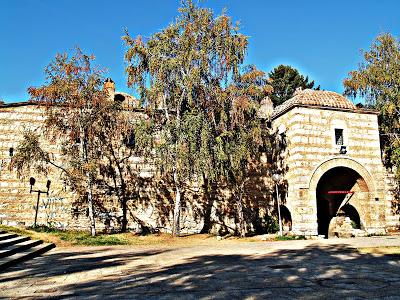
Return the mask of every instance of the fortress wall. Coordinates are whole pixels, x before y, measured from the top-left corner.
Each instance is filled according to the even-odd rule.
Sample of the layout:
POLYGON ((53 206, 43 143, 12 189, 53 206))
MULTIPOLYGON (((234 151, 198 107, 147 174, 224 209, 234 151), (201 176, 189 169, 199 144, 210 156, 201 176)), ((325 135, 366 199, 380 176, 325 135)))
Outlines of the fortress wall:
MULTIPOLYGON (((362 165, 371 176, 375 190, 370 199, 380 198, 377 202, 367 204, 372 226, 398 227, 398 216, 392 206, 394 199, 387 190, 389 184, 381 160, 377 118, 375 114, 300 107, 295 107, 272 122, 275 130, 283 124, 288 143, 285 156, 286 173, 285 178, 288 184, 287 194, 284 203, 292 214, 294 232, 304 234, 316 234, 316 202, 309 188, 311 178, 320 165, 331 159, 342 158, 352 159, 362 165), (347 152, 344 156, 339 153, 340 147, 334 144, 334 131, 335 127, 343 127, 347 152)), ((24 130, 28 129, 42 131, 43 110, 34 105, 0 107, 0 222, 4 224, 26 226, 33 225, 37 197, 37 193, 29 193, 29 176, 36 177, 35 189, 46 190, 46 180, 52 180, 49 195, 41 194, 38 219, 38 223, 63 228, 85 230, 89 227, 85 207, 74 206, 75 195, 63 182, 59 170, 52 168, 47 177, 34 171, 22 178, 8 168, 10 162, 9 149, 15 148, 22 139, 24 130)), ((129 202, 129 228, 141 231, 143 226, 169 231, 172 225, 172 215, 174 196, 174 189, 167 184, 153 185, 149 183, 142 188, 140 199, 129 202)), ((246 185, 244 198, 250 213, 264 215, 274 210, 273 194, 275 190, 268 173, 268 163, 264 158, 264 162, 246 185)), ((183 232, 199 232, 203 226, 206 203, 201 187, 197 187, 185 193, 185 202, 182 208, 182 224, 183 232)), ((231 190, 221 186, 212 196, 212 222, 216 225, 215 230, 236 230, 235 214, 231 190)), ((98 217, 97 224, 100 229, 110 226, 118 227, 116 218, 122 214, 118 200, 111 197, 106 200, 105 210, 113 216, 110 222, 104 214, 98 217)), ((45 149, 60 159, 60 149, 56 142, 47 140, 42 135, 41 142, 45 149)), ((134 163, 141 165, 140 158, 133 158, 134 163)))
MULTIPOLYGON (((30 188, 29 179, 32 175, 37 181, 32 189, 46 191, 46 184, 47 180, 51 180, 51 184, 49 195, 41 194, 40 198, 38 214, 38 224, 50 224, 57 227, 64 228, 71 226, 72 223, 75 228, 84 227, 85 220, 73 216, 71 212, 71 205, 74 196, 63 183, 60 177, 60 172, 54 168, 50 169, 50 173, 46 176, 33 170, 30 174, 24 174, 24 176, 19 176, 13 171, 9 169, 11 160, 10 153, 10 148, 16 149, 23 136, 25 130, 34 130, 40 132, 44 119, 42 109, 35 105, 23 105, 12 107, 0 107, 0 162, 1 166, 0 173, 0 223, 8 225, 14 225, 29 226, 33 225, 37 198, 37 193, 30 193, 30 188)), ((55 141, 46 140, 42 135, 40 139, 41 145, 48 151, 54 154, 56 161, 60 154, 60 150, 55 141)))
MULTIPOLYGON (((52 167, 46 176, 34 170, 20 178, 15 172, 9 169, 11 158, 9 154, 10 147, 15 149, 23 138, 24 131, 30 129, 42 133, 44 117, 42 107, 25 104, 0 107, 0 224, 16 226, 32 226, 34 221, 37 197, 37 193, 30 193, 29 177, 33 177, 37 180, 34 189, 46 190, 46 180, 51 180, 49 195, 41 194, 38 213, 38 225, 44 225, 67 229, 88 230, 87 210, 84 205, 78 206, 74 204, 76 196, 63 181, 60 170, 52 167)), ((160 181, 152 185, 152 177, 142 185, 139 199, 128 202, 128 227, 141 232, 145 227, 156 228, 162 231, 170 231, 172 224, 172 213, 175 194, 173 187, 160 181)), ((203 228, 205 208, 208 204, 204 198, 202 188, 194 185, 190 190, 185 191, 181 222, 182 232, 198 232, 203 228)), ((262 214, 271 209, 272 190, 268 178, 266 162, 263 170, 252 177, 246 185, 244 200, 250 209, 258 213, 258 206, 261 206, 262 214)), ((234 208, 231 203, 233 193, 221 185, 212 196, 211 221, 216 225, 214 230, 231 231, 236 229, 234 208)), ((98 210, 97 227, 101 230, 111 227, 119 228, 118 219, 122 214, 118 199, 109 195, 105 195, 106 201, 102 201, 102 208, 98 210)), ((53 154, 57 161, 61 162, 60 147, 56 141, 50 141, 41 135, 40 142, 42 147, 47 151, 53 154)), ((152 176, 151 164, 144 164, 140 157, 133 157, 131 163, 142 169, 145 177, 152 176)), ((135 112, 132 117, 136 118, 142 112, 135 112)))

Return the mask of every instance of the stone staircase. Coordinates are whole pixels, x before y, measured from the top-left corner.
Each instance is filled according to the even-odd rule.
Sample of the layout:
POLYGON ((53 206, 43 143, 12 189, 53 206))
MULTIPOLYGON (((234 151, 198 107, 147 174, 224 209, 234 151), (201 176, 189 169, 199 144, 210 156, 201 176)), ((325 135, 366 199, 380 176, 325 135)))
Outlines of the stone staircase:
POLYGON ((12 266, 21 262, 27 260, 34 258, 50 250, 56 246, 51 243, 44 243, 40 240, 32 240, 28 237, 18 235, 13 233, 8 233, 0 230, 0 272, 11 266, 12 266))

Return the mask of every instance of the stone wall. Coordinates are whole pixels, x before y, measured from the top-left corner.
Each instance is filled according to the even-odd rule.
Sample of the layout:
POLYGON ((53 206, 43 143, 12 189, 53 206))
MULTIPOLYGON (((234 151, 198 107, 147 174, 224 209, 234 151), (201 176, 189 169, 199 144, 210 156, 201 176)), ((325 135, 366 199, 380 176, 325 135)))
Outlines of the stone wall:
MULTIPOLYGON (((41 194, 38 215, 38 225, 44 225, 67 229, 88 230, 88 220, 87 211, 84 205, 74 206, 76 196, 63 181, 59 170, 51 168, 47 176, 33 171, 20 177, 8 168, 11 160, 10 153, 10 148, 16 149, 23 136, 24 131, 28 129, 43 133, 44 114, 42 109, 36 105, 21 103, 0 108, 0 223, 8 225, 33 226, 36 207, 37 193, 30 193, 29 177, 33 177, 37 180, 34 189, 46 190, 46 180, 51 180, 49 195, 41 194)), ((152 178, 152 164, 144 164, 142 159, 138 157, 133 157, 130 162, 141 169, 143 177, 149 179, 143 181, 139 199, 128 203, 128 228, 138 231, 151 230, 170 231, 172 226, 172 213, 175 194, 173 188, 167 183, 152 178)), ((210 221, 213 225, 214 232, 219 233, 233 232, 237 229, 234 208, 232 204, 232 194, 227 187, 218 186, 211 196, 211 201, 206 201, 201 187, 194 184, 184 194, 181 216, 181 222, 182 232, 198 232, 203 228, 205 211, 210 208, 210 221)), ((266 168, 268 164, 264 158, 265 164, 257 172, 247 184, 245 196, 246 208, 252 214, 264 214, 271 209, 271 191, 266 168)), ((97 215, 97 227, 101 230, 118 230, 122 213, 118 200, 112 196, 106 196, 96 209, 97 215)), ((43 148, 54 155, 55 159, 60 161, 60 148, 55 141, 50 141, 42 135, 40 141, 43 148)), ((249 219, 248 230, 254 229, 254 225, 249 219)), ((138 110, 133 116, 143 113, 138 110)))
MULTIPOLYGON (((398 211, 392 208, 396 198, 390 192, 393 181, 385 172, 381 162, 377 114, 363 111, 345 111, 306 107, 295 107, 272 121, 273 130, 281 132, 288 142, 284 155, 284 174, 286 185, 280 186, 281 191, 286 190, 282 197, 283 203, 291 216, 290 225, 295 234, 315 235, 318 233, 316 188, 320 179, 328 170, 340 166, 344 166, 356 171, 365 182, 368 191, 364 196, 354 196, 350 203, 359 211, 363 226, 371 233, 390 228, 394 229, 399 227, 399 218, 398 211), (347 154, 339 154, 340 146, 335 144, 334 128, 344 128, 344 143, 347 147, 347 154)), ((37 106, 24 103, 0 107, 0 223, 12 225, 31 226, 34 220, 37 193, 29 193, 29 177, 36 177, 35 189, 46 190, 46 180, 52 180, 49 195, 41 194, 38 219, 38 224, 49 225, 61 228, 84 230, 88 229, 88 220, 85 206, 74 206, 75 196, 63 182, 58 169, 52 169, 46 177, 33 171, 21 178, 8 169, 10 148, 16 148, 22 138, 24 130, 32 129, 42 133, 43 111, 37 106)), ((237 227, 236 214, 231 192, 228 187, 218 186, 210 196, 211 200, 205 198, 201 187, 194 185, 183 194, 185 200, 182 209, 182 224, 183 232, 198 232, 203 228, 204 218, 208 211, 214 232, 224 233, 236 231, 237 227)), ((153 230, 170 231, 172 224, 172 215, 174 199, 174 189, 166 183, 149 178, 143 185, 139 200, 129 202, 129 228, 139 231, 149 228, 153 230)), ((255 230, 257 226, 256 218, 277 213, 274 197, 274 185, 270 178, 268 162, 264 155, 258 168, 246 184, 244 201, 248 218, 247 227, 249 231, 255 230)), ((121 210, 118 200, 110 196, 106 200, 103 209, 98 211, 97 225, 101 229, 118 229, 121 210)), ((56 142, 47 140, 42 135, 41 142, 49 152, 53 153, 56 159, 60 158, 59 149, 56 142)), ((148 174, 151 166, 142 164, 140 158, 133 158, 132 162, 142 167, 148 174)), ((355 186, 360 195, 364 188, 355 186)))
POLYGON ((390 232, 398 232, 400 227, 399 223, 400 205, 399 200, 400 202, 400 195, 396 194, 399 188, 396 186, 395 177, 393 173, 387 171, 385 180, 386 200, 385 205, 386 205, 385 209, 386 223, 387 230, 390 232))
MULTIPOLYGON (((30 188, 29 179, 32 175, 37 181, 32 189, 46 191, 46 186, 47 180, 51 180, 51 186, 48 195, 44 194, 40 194, 40 199, 38 213, 38 224, 50 224, 55 227, 66 228, 72 225, 76 228, 83 228, 85 221, 71 213, 72 209, 71 204, 74 196, 62 182, 58 170, 51 169, 48 176, 38 173, 33 170, 30 174, 24 174, 24 176, 19 176, 14 172, 10 171, 9 166, 11 160, 10 153, 10 149, 15 150, 19 142, 22 140, 24 131, 29 129, 41 132, 41 127, 43 123, 43 111, 38 107, 34 105, 16 105, 13 107, 0 107, 0 209, 0 223, 8 225, 14 225, 29 226, 33 225, 36 207, 37 193, 30 193, 30 188)), ((59 149, 55 141, 48 141, 41 136, 41 142, 48 151, 54 154, 55 158, 59 157, 59 149)))

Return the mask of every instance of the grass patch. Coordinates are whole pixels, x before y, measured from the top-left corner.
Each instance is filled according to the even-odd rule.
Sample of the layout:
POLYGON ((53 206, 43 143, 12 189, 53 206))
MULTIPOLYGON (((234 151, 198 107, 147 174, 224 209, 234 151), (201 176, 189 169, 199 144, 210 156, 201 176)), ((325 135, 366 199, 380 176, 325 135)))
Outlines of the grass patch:
POLYGON ((378 237, 387 236, 387 234, 385 233, 371 233, 373 234, 368 234, 367 237, 378 237))
POLYGON ((62 241, 66 241, 71 243, 72 245, 93 246, 101 246, 122 245, 130 245, 129 241, 122 235, 102 235, 92 236, 89 234, 83 233, 60 232, 58 235, 62 241))
POLYGON ((27 228, 25 229, 2 225, 0 225, 0 229, 8 232, 31 237, 33 239, 38 239, 55 244, 59 247, 76 246, 104 246, 127 245, 132 245, 136 246, 143 245, 155 245, 170 246, 177 245, 181 246, 201 244, 207 244, 214 240, 216 241, 214 236, 206 234, 197 234, 178 237, 174 237, 170 234, 164 233, 141 235, 129 232, 112 234, 104 234, 100 233, 94 237, 87 232, 77 231, 62 230, 46 227, 27 228))
POLYGON ((120 245, 126 245, 130 243, 123 234, 99 234, 95 236, 91 236, 88 232, 76 231, 65 231, 43 226, 38 227, 28 228, 32 231, 39 233, 56 236, 62 241, 69 243, 72 245, 89 246, 97 246, 120 245))
POLYGON ((5 231, 31 237, 33 239, 39 239, 48 242, 56 244, 58 246, 96 246, 119 245, 126 245, 130 243, 123 234, 119 234, 107 235, 100 234, 94 237, 92 237, 89 233, 85 232, 75 231, 64 231, 52 228, 47 227, 25 228, 27 229, 13 227, 9 226, 0 225, 0 229, 5 231))
POLYGON ((266 238, 265 235, 257 235, 244 237, 232 236, 223 237, 223 240, 229 241, 246 242, 252 242, 271 241, 269 242, 276 241, 281 241, 302 240, 306 240, 305 236, 301 235, 297 236, 278 236, 274 234, 268 234, 266 238))
MULTIPOLYGON (((216 245, 222 243, 253 242, 261 242, 260 236, 242 238, 235 236, 226 236, 222 241, 218 241, 214 235, 206 234, 191 234, 174 238, 171 234, 165 233, 142 235, 129 232, 124 233, 106 234, 100 233, 93 238, 88 232, 65 230, 61 230, 49 227, 42 226, 34 228, 26 228, 26 229, 0 225, 0 229, 9 232, 31 237, 33 239, 43 240, 44 242, 53 243, 58 247, 83 246, 112 246, 121 245, 144 246, 178 246, 182 247, 200 245, 216 245)), ((281 237, 271 237, 270 241, 304 240, 305 236, 285 236, 281 237)))
POLYGON ((275 241, 281 241, 298 240, 306 240, 305 236, 301 235, 297 236, 279 236, 275 237, 275 241))
POLYGON ((27 236, 31 236, 31 234, 34 234, 30 231, 22 228, 12 227, 13 226, 0 225, 0 230, 5 231, 11 233, 13 233, 27 236))

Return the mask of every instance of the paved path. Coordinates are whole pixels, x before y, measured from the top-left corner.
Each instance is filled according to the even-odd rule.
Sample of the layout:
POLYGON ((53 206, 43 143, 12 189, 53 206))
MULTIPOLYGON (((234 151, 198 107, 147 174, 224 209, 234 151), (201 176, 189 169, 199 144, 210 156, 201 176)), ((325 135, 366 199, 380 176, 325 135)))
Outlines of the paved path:
POLYGON ((362 299, 367 298, 378 299, 400 299, 400 256, 361 254, 352 247, 383 246, 400 246, 400 237, 380 237, 376 238, 341 239, 314 241, 258 242, 251 243, 223 241, 213 242, 208 245, 181 247, 89 247, 57 248, 41 257, 12 268, 0 275, 0 298, 39 298, 126 299, 253 299, 362 299))

